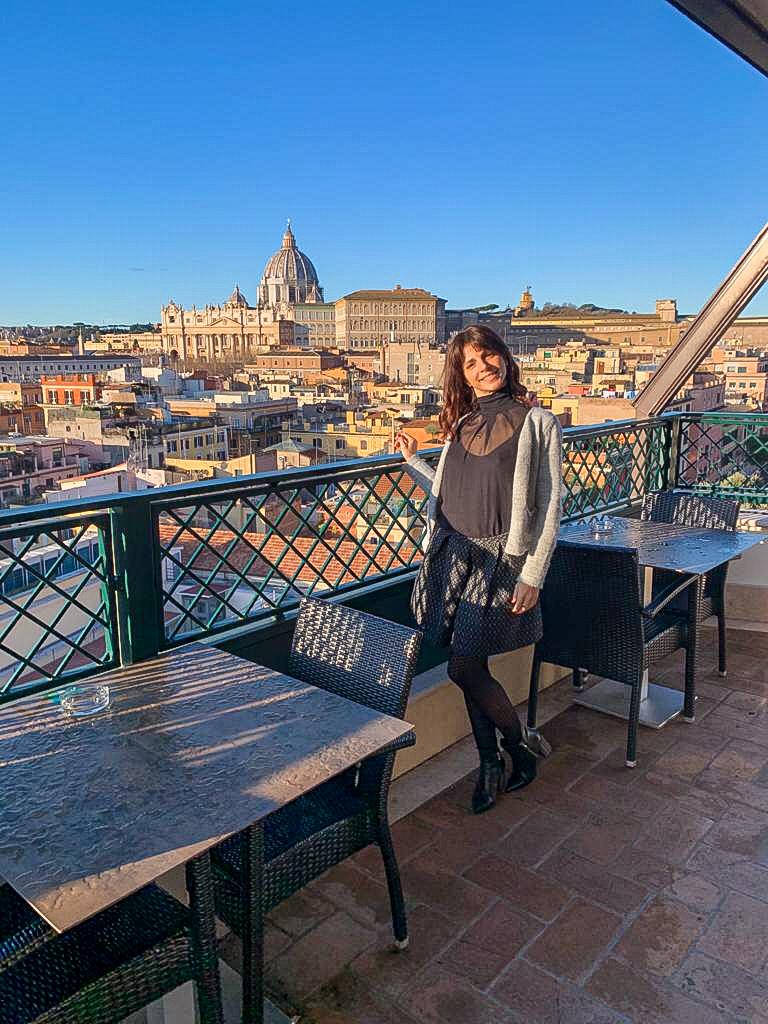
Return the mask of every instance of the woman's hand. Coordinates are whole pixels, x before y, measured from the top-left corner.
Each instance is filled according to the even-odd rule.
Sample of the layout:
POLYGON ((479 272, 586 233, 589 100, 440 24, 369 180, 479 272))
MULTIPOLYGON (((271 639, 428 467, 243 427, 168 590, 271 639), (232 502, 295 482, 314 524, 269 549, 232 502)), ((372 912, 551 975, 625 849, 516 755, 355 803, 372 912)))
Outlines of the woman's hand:
POLYGON ((536 605, 539 599, 539 589, 533 586, 517 581, 509 606, 509 610, 511 614, 518 615, 528 611, 536 605))
POLYGON ((394 444, 395 451, 400 451, 403 456, 407 460, 415 455, 418 447, 417 442, 413 437, 403 432, 399 432, 395 435, 394 444))

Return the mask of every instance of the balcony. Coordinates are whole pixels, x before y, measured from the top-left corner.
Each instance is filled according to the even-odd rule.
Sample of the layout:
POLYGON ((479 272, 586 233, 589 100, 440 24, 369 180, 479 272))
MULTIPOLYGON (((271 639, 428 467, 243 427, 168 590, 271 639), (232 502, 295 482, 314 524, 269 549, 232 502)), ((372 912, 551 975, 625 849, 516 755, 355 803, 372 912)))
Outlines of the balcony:
MULTIPOLYGON (((412 952, 398 959, 386 951, 386 903, 378 864, 369 850, 323 878, 271 914, 267 938, 270 988, 316 1024, 440 1020, 548 1020, 557 1004, 567 1019, 624 1020, 650 1004, 654 1020, 686 1020, 698 1009, 704 1021, 740 1019, 736 1003, 763 993, 755 962, 762 955, 765 861, 762 843, 768 831, 768 743, 762 733, 768 689, 763 662, 768 651, 768 576, 761 549, 730 572, 731 677, 719 680, 710 651, 702 654, 699 721, 640 733, 641 768, 635 774, 622 768, 623 725, 572 706, 569 688, 552 665, 540 700, 556 750, 535 787, 504 799, 492 814, 473 820, 466 811, 474 762, 463 703, 446 677, 443 651, 424 645, 407 717, 417 726, 418 746, 400 754, 393 796, 398 847, 411 914, 412 952), (720 1017, 712 1006, 731 999, 720 1017)), ((0 700, 7 701, 204 638, 276 669, 284 668, 296 605, 303 593, 325 593, 391 619, 407 621, 407 599, 420 559, 425 496, 405 472, 399 456, 387 456, 74 502, 63 511, 40 506, 0 515, 0 700)), ((768 414, 682 414, 568 429, 563 444, 566 522, 604 511, 632 516, 646 491, 669 487, 739 497, 757 529, 768 506, 768 414)), ((529 650, 498 657, 494 669, 517 701, 526 692, 529 650)), ((681 686, 681 663, 672 658, 663 671, 667 685, 681 686)), ((226 935, 221 955, 237 969, 238 945, 226 935)))

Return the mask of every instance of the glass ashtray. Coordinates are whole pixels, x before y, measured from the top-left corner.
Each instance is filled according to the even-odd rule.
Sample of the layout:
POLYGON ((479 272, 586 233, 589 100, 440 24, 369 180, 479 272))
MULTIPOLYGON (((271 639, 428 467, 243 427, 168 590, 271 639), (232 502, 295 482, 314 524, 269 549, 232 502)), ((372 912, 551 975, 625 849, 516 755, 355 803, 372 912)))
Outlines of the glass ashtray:
POLYGON ((86 717, 99 713, 108 707, 110 703, 110 691, 108 685, 95 683, 91 684, 84 683, 70 686, 60 692, 59 700, 62 711, 66 714, 73 717, 86 717))
POLYGON ((606 515, 594 515, 590 521, 590 529, 592 534, 597 537, 610 534, 613 530, 613 522, 611 517, 606 515))

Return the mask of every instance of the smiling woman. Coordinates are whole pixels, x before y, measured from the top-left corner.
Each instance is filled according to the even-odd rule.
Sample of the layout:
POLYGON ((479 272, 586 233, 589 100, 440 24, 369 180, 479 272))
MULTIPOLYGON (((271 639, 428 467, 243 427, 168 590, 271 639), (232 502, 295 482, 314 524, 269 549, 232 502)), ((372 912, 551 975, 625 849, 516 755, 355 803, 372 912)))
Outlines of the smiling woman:
POLYGON ((428 546, 412 595, 413 616, 433 645, 449 647, 448 676, 462 688, 480 757, 480 772, 473 799, 476 814, 491 808, 505 783, 506 767, 498 749, 497 728, 514 767, 506 785, 507 791, 528 785, 536 776, 536 758, 549 750, 544 740, 527 734, 503 688, 488 670, 488 656, 533 644, 543 635, 538 596, 555 546, 561 507, 562 449, 559 423, 552 414, 529 403, 512 356, 497 334, 485 326, 473 326, 453 337, 446 355, 444 407, 439 421, 447 440, 435 471, 416 455, 416 443, 404 433, 397 436, 398 446, 407 460, 408 472, 430 493, 428 546))

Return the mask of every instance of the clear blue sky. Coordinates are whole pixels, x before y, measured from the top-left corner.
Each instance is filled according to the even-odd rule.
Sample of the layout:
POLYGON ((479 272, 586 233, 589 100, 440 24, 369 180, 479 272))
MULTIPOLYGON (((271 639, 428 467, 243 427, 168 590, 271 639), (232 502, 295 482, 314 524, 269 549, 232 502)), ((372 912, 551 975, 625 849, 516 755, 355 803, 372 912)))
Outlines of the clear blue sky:
MULTIPOLYGON (((469 13, 466 3, 279 3, 47 3, 7 0, 0 11, 3 57, 0 69, 0 323, 127 322, 159 318, 159 306, 171 296, 185 304, 222 300, 237 281, 251 302, 265 261, 279 244, 286 217, 292 218, 299 246, 314 260, 328 299, 364 287, 419 286, 435 291, 453 305, 514 302, 529 282, 538 302, 567 300, 647 310, 657 297, 677 297, 682 312, 696 311, 760 228, 768 211, 768 81, 662 0, 555 0, 496 2, 469 13)), ((751 309, 768 313, 767 288, 751 309)))

